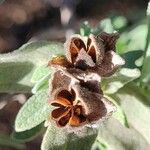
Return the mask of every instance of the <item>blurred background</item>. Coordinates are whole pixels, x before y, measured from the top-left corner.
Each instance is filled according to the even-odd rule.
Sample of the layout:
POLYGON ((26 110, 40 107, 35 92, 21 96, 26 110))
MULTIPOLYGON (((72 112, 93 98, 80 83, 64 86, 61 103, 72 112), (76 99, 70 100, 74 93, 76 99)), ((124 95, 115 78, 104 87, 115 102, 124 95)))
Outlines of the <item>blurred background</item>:
POLYGON ((46 40, 64 40, 66 32, 68 29, 68 34, 74 31, 78 31, 80 26, 81 22, 88 20, 91 25, 94 26, 98 24, 102 19, 112 16, 118 15, 123 16, 127 18, 127 25, 130 26, 135 22, 139 22, 141 18, 145 16, 148 0, 112 0, 111 2, 108 0, 48 0, 5 0, 1 0, 0 9, 0 52, 5 53, 13 50, 18 48, 23 44, 32 39, 37 40, 35 39, 46 40))
MULTIPOLYGON (((119 53, 123 53, 126 51, 137 49, 142 49, 145 45, 144 41, 146 34, 146 25, 140 25, 145 22, 146 11, 148 0, 82 0, 0 0, 0 53, 7 53, 12 51, 18 48, 24 44, 31 41, 43 40, 52 41, 60 41, 65 42, 66 37, 74 33, 82 32, 81 29, 85 27, 90 30, 95 27, 95 33, 98 28, 100 20, 102 22, 104 22, 100 24, 101 27, 107 24, 110 32, 112 27, 119 32, 120 32, 122 41, 118 44, 119 53)), ((15 117, 18 111, 22 105, 31 94, 23 94, 19 93, 15 94, 11 93, 1 93, 0 96, 0 136, 4 136, 1 133, 8 135, 12 132, 14 123, 15 117)), ((27 150, 36 150, 40 149, 41 137, 39 137, 31 142, 26 142, 27 150)), ((12 145, 11 146, 3 148, 0 147, 0 150, 15 150, 13 143, 9 142, 8 145, 12 145)))

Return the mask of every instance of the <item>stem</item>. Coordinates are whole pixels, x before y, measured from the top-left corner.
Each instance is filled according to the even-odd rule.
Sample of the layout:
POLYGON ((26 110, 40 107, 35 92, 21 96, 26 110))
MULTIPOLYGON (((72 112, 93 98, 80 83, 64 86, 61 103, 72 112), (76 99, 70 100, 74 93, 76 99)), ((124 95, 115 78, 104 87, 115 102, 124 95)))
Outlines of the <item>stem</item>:
POLYGON ((144 50, 144 55, 143 53, 144 59, 145 59, 147 52, 150 41, 150 16, 149 14, 147 21, 148 19, 148 31, 146 39, 146 42, 144 50))
MULTIPOLYGON (((147 16, 147 23, 148 27, 147 25, 148 29, 148 32, 146 38, 146 42, 143 55, 144 60, 143 58, 143 63, 141 69, 141 71, 142 75, 141 73, 140 83, 142 86, 142 80, 144 76, 146 62, 147 62, 149 58, 148 58, 150 55, 150 47, 149 49, 150 41, 150 11, 149 13, 150 6, 150 2, 148 3, 147 16)), ((147 71, 147 68, 146 69, 147 71)))

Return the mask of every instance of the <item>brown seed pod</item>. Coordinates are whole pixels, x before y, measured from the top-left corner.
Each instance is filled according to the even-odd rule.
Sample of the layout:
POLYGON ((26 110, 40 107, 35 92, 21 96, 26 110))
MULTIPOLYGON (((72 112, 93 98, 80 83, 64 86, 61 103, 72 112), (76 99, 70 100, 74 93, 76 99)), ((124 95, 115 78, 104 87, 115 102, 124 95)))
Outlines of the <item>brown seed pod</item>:
POLYGON ((76 83, 76 82, 80 82, 74 78, 74 77, 70 75, 71 76, 68 76, 61 71, 56 71, 54 74, 53 79, 54 80, 50 81, 50 85, 51 89, 50 90, 50 94, 53 95, 53 93, 56 89, 61 88, 68 90, 70 90, 70 86, 76 83))
POLYGON ((101 76, 106 77, 113 75, 120 66, 125 64, 125 61, 117 54, 113 51, 110 51, 106 52, 102 63, 100 64, 102 65, 97 66, 95 69, 97 73, 101 76))
POLYGON ((59 67, 59 66, 63 67, 68 68, 72 67, 72 64, 67 61, 66 57, 62 55, 63 56, 58 56, 54 57, 48 62, 48 66, 55 66, 59 67))
POLYGON ((63 127, 67 125, 71 126, 75 126, 75 127, 95 122, 102 119, 107 118, 108 115, 112 114, 115 110, 115 106, 110 102, 108 103, 106 99, 100 94, 89 91, 88 89, 76 86, 74 86, 72 90, 71 88, 71 91, 66 90, 61 88, 56 91, 58 92, 55 92, 54 98, 51 102, 51 105, 57 108, 53 110, 51 114, 51 117, 56 123, 59 127, 63 127), (108 109, 109 107, 109 111, 108 109))
POLYGON ((92 34, 88 37, 83 37, 79 35, 75 35, 68 39, 65 44, 66 52, 66 56, 59 56, 54 58, 50 61, 48 65, 56 68, 56 72, 54 74, 52 82, 51 81, 52 87, 49 94, 51 95, 50 104, 55 107, 51 113, 51 117, 56 123, 59 127, 63 127, 67 126, 76 127, 85 125, 90 123, 90 124, 104 120, 110 116, 116 109, 114 105, 109 101, 103 97, 103 92, 100 85, 101 77, 105 76, 104 77, 112 75, 118 67, 124 64, 124 60, 120 56, 115 53, 115 47, 116 41, 119 35, 115 33, 112 34, 102 33, 97 36, 92 35, 92 34))
POLYGON ((116 51, 116 47, 115 47, 118 37, 119 39, 119 35, 116 31, 116 33, 111 33, 111 34, 104 32, 100 33, 97 37, 97 39, 102 40, 104 45, 104 48, 105 52, 112 50, 112 51, 116 51))
POLYGON ((90 67, 93 67, 93 65, 98 64, 100 64, 103 58, 104 53, 104 49, 102 41, 100 39, 97 43, 97 40, 95 36, 91 34, 89 37, 83 37, 79 35, 75 35, 68 39, 64 45, 64 46, 66 50, 66 56, 69 62, 75 65, 76 64, 80 65, 80 61, 82 64, 84 63, 90 67))
POLYGON ((96 36, 92 35, 92 34, 88 37, 83 37, 79 35, 75 35, 68 39, 65 44, 66 52, 66 58, 65 56, 57 57, 51 60, 49 64, 53 66, 59 70, 64 70, 62 71, 70 73, 74 71, 74 76, 77 75, 79 79, 84 73, 89 74, 87 72, 95 73, 103 77, 110 76, 115 73, 115 72, 119 67, 125 63, 123 59, 118 55, 115 52, 115 48, 116 40, 119 38, 118 33, 114 33, 110 34, 104 32, 96 36))
MULTIPOLYGON (((53 87, 51 93, 51 98, 50 102, 52 106, 56 107, 57 108, 53 110, 51 114, 51 118, 55 121, 59 127, 63 127, 67 125, 72 126, 80 126, 86 124, 90 122, 94 122, 98 120, 106 117, 108 113, 106 104, 104 99, 102 93, 100 93, 100 86, 98 86, 99 82, 96 83, 91 80, 84 83, 83 82, 75 82, 77 81, 72 82, 70 81, 74 78, 68 78, 70 77, 64 75, 59 71, 55 73, 53 81, 53 87)), ((109 107, 112 107, 112 113, 114 110, 114 106, 111 104, 109 104, 109 107)))
POLYGON ((52 92, 54 88, 55 89, 59 87, 65 86, 66 89, 70 88, 71 84, 78 84, 90 90, 91 91, 98 93, 102 93, 100 94, 104 93, 102 92, 100 82, 101 82, 101 78, 98 74, 87 71, 85 71, 78 69, 74 68, 71 68, 67 69, 62 69, 60 72, 60 70, 55 73, 52 82, 53 87, 52 90, 52 92))
POLYGON ((78 126, 85 123, 86 121, 86 117, 84 115, 83 110, 84 112, 83 108, 78 100, 75 99, 75 95, 74 90, 69 91, 64 89, 61 89, 57 90, 57 93, 55 93, 54 99, 55 100, 51 101, 51 105, 57 107, 57 108, 52 111, 51 115, 52 119, 56 121, 56 122, 59 127, 63 127, 67 125, 67 124, 71 126, 78 126))

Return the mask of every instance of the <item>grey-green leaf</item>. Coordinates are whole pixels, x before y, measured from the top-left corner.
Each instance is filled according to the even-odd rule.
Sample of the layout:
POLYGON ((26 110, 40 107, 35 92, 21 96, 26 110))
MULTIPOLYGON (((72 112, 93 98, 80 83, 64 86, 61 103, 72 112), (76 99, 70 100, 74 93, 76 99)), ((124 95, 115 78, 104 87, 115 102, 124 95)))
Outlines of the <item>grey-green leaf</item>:
POLYGON ((133 84, 128 84, 127 86, 120 90, 117 94, 117 95, 120 100, 119 102, 124 111, 127 116, 128 121, 129 125, 130 127, 130 125, 135 129, 144 137, 146 141, 150 144, 150 127, 149 129, 150 121, 150 96, 148 93, 147 95, 140 90, 140 88, 133 84))
POLYGON ((129 125, 129 128, 126 128, 123 126, 116 120, 112 118, 107 121, 105 125, 101 127, 99 133, 98 140, 102 140, 107 141, 107 142, 111 148, 111 150, 149 150, 150 144, 150 130, 149 126, 150 122, 150 108, 149 110, 150 102, 149 104, 150 95, 145 94, 140 88, 135 85, 130 83, 116 93, 117 100, 121 106, 125 113, 127 117, 129 125))
POLYGON ((110 148, 107 142, 101 139, 97 139, 93 145, 92 148, 92 150, 109 150, 110 148))
POLYGON ((121 69, 112 76, 108 78, 103 78, 102 81, 102 87, 105 94, 112 94, 116 92, 125 85, 130 82, 134 80, 140 76, 140 71, 137 69, 121 68, 123 69, 121 69))
POLYGON ((36 68, 40 66, 47 65, 48 62, 53 56, 58 55, 62 55, 64 52, 63 44, 62 43, 54 42, 31 42, 33 43, 28 43, 23 46, 19 49, 7 54, 0 54, 0 92, 30 92, 31 88, 32 88, 33 84, 31 81, 31 78, 33 73, 36 68))
POLYGON ((50 110, 48 102, 49 97, 47 91, 43 91, 36 94, 29 98, 29 99, 23 106, 20 110, 18 114, 17 115, 15 122, 15 130, 18 132, 20 132, 31 129, 36 126, 43 122, 43 121, 47 119, 48 115, 50 110))
POLYGON ((113 118, 111 118, 104 124, 106 125, 101 126, 97 140, 101 141, 106 141, 108 145, 108 150, 110 149, 111 150, 149 150, 150 145, 144 138, 139 131, 131 127, 132 128, 126 128, 119 123, 118 121, 113 118))
POLYGON ((50 67, 43 65, 45 66, 40 66, 36 68, 32 76, 31 81, 31 82, 36 83, 40 81, 38 80, 40 80, 51 72, 51 71, 50 67))
POLYGON ((44 126, 43 124, 44 123, 40 124, 33 128, 32 129, 21 132, 14 132, 16 131, 13 132, 11 137, 13 137, 11 138, 20 142, 27 142, 32 140, 40 134, 44 126))
POLYGON ((46 76, 34 85, 33 90, 32 88, 32 93, 35 94, 40 91, 47 90, 49 86, 49 83, 50 75, 48 75, 46 76))
POLYGON ((63 128, 59 128, 54 125, 50 124, 48 128, 44 137, 43 140, 41 147, 42 150, 70 150, 74 149, 81 150, 90 150, 94 142, 97 135, 97 131, 93 129, 86 127, 85 127, 79 131, 77 132, 78 129, 74 128, 74 132, 70 132, 69 134, 68 130, 67 130, 63 128))
POLYGON ((128 127, 129 127, 128 123, 127 118, 123 110, 116 101, 117 101, 117 97, 115 100, 115 94, 113 98, 113 94, 112 96, 104 96, 115 105, 117 109, 116 112, 113 113, 112 117, 113 117, 119 121, 123 126, 128 127))
POLYGON ((38 92, 44 90, 48 90, 46 89, 50 88, 50 82, 53 77, 53 75, 55 71, 55 69, 49 69, 47 72, 44 68, 40 67, 40 69, 36 72, 37 76, 34 74, 34 81, 36 81, 36 82, 32 90, 33 95, 34 94, 38 92), (38 75, 38 71, 39 73, 41 75, 38 75))
POLYGON ((129 128, 126 128, 123 126, 116 120, 112 118, 108 120, 102 128, 100 128, 98 139, 101 141, 102 140, 107 141, 107 142, 111 148, 111 150, 149 150, 150 144, 150 130, 149 126, 150 122, 150 100, 150 96, 149 94, 145 94, 145 92, 135 85, 133 84, 135 83, 130 83, 123 88, 118 91, 115 95, 116 95, 117 100, 124 111, 127 117, 129 125, 129 128))
POLYGON ((114 16, 112 19, 112 23, 114 27, 116 30, 120 30, 125 27, 127 26, 127 19, 123 16, 114 16))

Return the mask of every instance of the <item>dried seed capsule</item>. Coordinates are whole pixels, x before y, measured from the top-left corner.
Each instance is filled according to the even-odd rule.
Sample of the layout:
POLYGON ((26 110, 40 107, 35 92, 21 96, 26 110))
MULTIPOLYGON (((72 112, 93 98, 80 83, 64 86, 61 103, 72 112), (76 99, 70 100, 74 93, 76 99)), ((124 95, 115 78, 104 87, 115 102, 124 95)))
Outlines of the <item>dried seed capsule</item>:
POLYGON ((75 65, 78 64, 77 67, 80 63, 80 62, 82 63, 81 66, 84 62, 87 66, 92 67, 96 65, 96 64, 100 64, 103 58, 104 50, 103 43, 102 45, 102 40, 98 40, 100 41, 98 43, 97 40, 95 36, 91 34, 89 37, 83 37, 79 35, 75 35, 68 39, 64 45, 65 47, 66 52, 66 56, 69 62, 75 65))
POLYGON ((114 105, 106 100, 100 92, 100 86, 98 86, 99 82, 92 82, 92 80, 85 83, 81 82, 75 82, 77 81, 72 82, 73 78, 71 77, 66 76, 59 71, 54 74, 54 78, 52 82, 53 87, 51 93, 51 98, 50 102, 52 106, 56 107, 51 113, 51 117, 56 123, 59 127, 63 127, 67 125, 72 126, 81 126, 88 123, 92 123, 107 117, 109 113, 110 115, 115 109, 114 105), (109 110, 106 109, 109 108, 109 110))
POLYGON ((78 76, 80 79, 80 75, 83 75, 83 70, 86 75, 88 73, 86 72, 94 73, 98 74, 98 75, 103 77, 110 76, 122 65, 125 63, 123 59, 117 54, 115 52, 115 46, 118 35, 119 34, 115 33, 109 34, 104 32, 97 36, 92 35, 92 34, 88 37, 83 37, 79 35, 75 35, 68 39, 65 44, 66 52, 66 57, 64 56, 54 58, 48 63, 52 66, 53 66, 59 70, 63 70, 65 72, 71 73, 74 69, 79 71, 73 71, 79 73, 78 76))
POLYGON ((104 47, 105 52, 112 50, 112 51, 116 51, 116 47, 115 47, 118 37, 119 39, 119 34, 117 32, 109 34, 110 33, 103 32, 97 36, 97 38, 103 41, 104 47))

